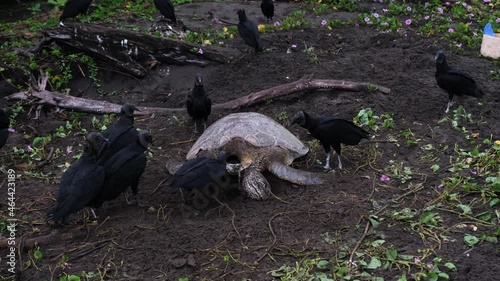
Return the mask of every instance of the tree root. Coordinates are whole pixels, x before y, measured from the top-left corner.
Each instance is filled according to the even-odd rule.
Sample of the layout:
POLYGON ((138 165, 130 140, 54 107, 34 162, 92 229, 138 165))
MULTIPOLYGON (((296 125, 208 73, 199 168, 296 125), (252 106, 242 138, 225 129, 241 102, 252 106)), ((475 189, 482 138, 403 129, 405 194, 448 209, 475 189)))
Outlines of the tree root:
MULTIPOLYGON (((224 103, 214 104, 212 109, 228 109, 233 110, 252 105, 266 100, 307 91, 322 89, 331 89, 356 92, 363 91, 371 91, 376 90, 387 95, 391 90, 388 88, 368 83, 362 83, 337 80, 312 79, 312 75, 307 75, 296 81, 286 84, 280 85, 241 97, 224 103)), ((119 113, 121 105, 116 104, 104 101, 91 100, 62 94, 55 92, 45 90, 48 81, 48 77, 42 73, 38 81, 38 87, 32 86, 29 91, 15 93, 6 97, 7 101, 27 101, 36 103, 40 105, 46 105, 53 106, 58 108, 96 114, 102 114, 119 113)), ((148 115, 152 114, 167 115, 173 112, 178 112, 185 111, 185 108, 138 107, 140 111, 136 111, 136 115, 148 115)))

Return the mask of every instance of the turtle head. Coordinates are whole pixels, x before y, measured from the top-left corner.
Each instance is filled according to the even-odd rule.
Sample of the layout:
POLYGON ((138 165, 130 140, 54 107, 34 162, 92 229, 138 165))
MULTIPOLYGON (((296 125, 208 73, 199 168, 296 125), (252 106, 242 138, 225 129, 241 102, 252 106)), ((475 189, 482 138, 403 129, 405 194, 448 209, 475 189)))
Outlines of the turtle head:
POLYGON ((299 111, 294 115, 290 124, 290 126, 297 124, 301 126, 304 126, 306 122, 306 113, 303 111, 299 111))
POLYGON ((251 199, 258 200, 264 200, 268 199, 271 193, 271 188, 269 183, 259 170, 254 167, 249 167, 244 170, 243 178, 241 187, 246 196, 251 199))

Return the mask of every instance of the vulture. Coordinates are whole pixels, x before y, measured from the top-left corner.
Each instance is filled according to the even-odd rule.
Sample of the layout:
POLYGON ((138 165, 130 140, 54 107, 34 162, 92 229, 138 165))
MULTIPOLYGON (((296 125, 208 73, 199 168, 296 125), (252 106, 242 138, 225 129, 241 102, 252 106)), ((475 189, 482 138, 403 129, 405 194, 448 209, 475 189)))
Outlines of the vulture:
POLYGON ((155 6, 165 18, 170 20, 173 24, 177 22, 175 14, 174 6, 170 0, 154 0, 154 4, 155 6))
POLYGON ((151 134, 146 131, 141 131, 132 143, 112 156, 104 165, 105 178, 102 187, 92 203, 92 206, 97 208, 101 207, 104 202, 112 200, 116 198, 121 194, 126 191, 129 186, 131 187, 134 198, 133 203, 138 205, 137 197, 138 187, 140 178, 144 172, 146 167, 147 159, 144 153, 147 150, 148 144, 152 144, 153 140, 151 134))
POLYGON ((211 100, 205 93, 203 82, 203 78, 201 74, 197 74, 192 94, 187 97, 186 105, 188 113, 193 119, 195 123, 195 132, 197 132, 197 125, 201 120, 203 123, 204 129, 206 129, 206 122, 211 112, 211 108, 212 104, 211 100))
POLYGON ((438 86, 447 92, 449 97, 445 113, 449 113, 449 109, 454 103, 454 96, 465 96, 463 95, 471 96, 479 98, 483 97, 484 94, 473 79, 469 76, 463 73, 448 66, 447 60, 445 55, 443 51, 438 51, 435 57, 436 65, 436 71, 435 76, 438 86))
POLYGON ((274 15, 274 5, 272 0, 262 0, 261 5, 261 10, 264 16, 267 18, 268 22, 271 20, 271 22, 274 15))
POLYGON ((352 145, 358 145, 362 139, 368 139, 370 134, 350 121, 329 116, 322 116, 315 117, 310 115, 304 111, 300 111, 295 114, 290 125, 297 124, 309 130, 310 134, 320 142, 326 153, 326 158, 324 168, 330 170, 330 152, 332 146, 338 157, 338 168, 342 170, 341 153, 341 144, 352 145))
POLYGON ((68 18, 73 18, 81 14, 85 15, 92 1, 93 0, 69 0, 66 4, 60 17, 60 21, 62 25, 63 20, 67 19, 68 18))
POLYGON ((186 161, 172 176, 166 183, 166 188, 169 193, 173 193, 180 189, 187 189, 187 190, 208 188, 218 186, 224 188, 222 185, 226 183, 229 178, 226 168, 225 154, 222 154, 216 159, 205 157, 199 157, 186 161))
MULTIPOLYGON (((96 197, 104 182, 105 176, 104 167, 97 165, 97 157, 99 148, 102 142, 108 141, 101 134, 94 132, 90 132, 86 137, 86 142, 82 156, 68 168, 62 176, 59 188, 56 206, 48 211, 48 218, 56 221, 60 221, 64 224, 68 224, 69 215, 89 206, 93 199, 96 197)), ((95 216, 93 209, 92 212, 95 216)))
POLYGON ((134 111, 138 110, 133 104, 126 103, 121 107, 120 117, 116 124, 106 129, 102 134, 106 138, 109 140, 106 144, 105 142, 100 149, 98 157, 99 157, 98 161, 99 165, 103 165, 115 154, 119 151, 135 141, 138 134, 136 129, 134 126, 134 111))
POLYGON ((254 48, 256 52, 263 51, 263 47, 257 25, 252 21, 247 18, 244 8, 237 11, 239 19, 239 23, 237 25, 238 31, 240 35, 243 39, 246 44, 254 48))

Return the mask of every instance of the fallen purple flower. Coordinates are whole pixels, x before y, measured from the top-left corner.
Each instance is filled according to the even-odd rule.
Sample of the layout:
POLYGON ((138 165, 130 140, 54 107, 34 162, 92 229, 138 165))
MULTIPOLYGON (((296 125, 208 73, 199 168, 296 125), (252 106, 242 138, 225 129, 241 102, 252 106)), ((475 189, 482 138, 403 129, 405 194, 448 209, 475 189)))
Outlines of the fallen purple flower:
POLYGON ((64 263, 63 266, 63 270, 70 270, 72 266, 72 264, 68 263, 64 263))
POLYGON ((390 179, 387 175, 383 175, 380 177, 380 181, 385 182, 391 181, 390 180, 390 179))

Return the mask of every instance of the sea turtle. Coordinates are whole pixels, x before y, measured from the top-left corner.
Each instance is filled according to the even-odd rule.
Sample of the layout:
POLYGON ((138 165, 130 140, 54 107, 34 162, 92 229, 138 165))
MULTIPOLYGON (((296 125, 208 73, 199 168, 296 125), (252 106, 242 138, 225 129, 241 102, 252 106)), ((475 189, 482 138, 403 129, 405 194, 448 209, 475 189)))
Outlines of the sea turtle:
POLYGON ((220 151, 224 151, 229 155, 235 155, 239 160, 239 173, 242 177, 242 189, 248 197, 258 200, 264 200, 268 198, 271 192, 270 185, 260 171, 269 171, 281 179, 300 185, 312 185, 324 183, 320 174, 298 170, 289 166, 293 160, 306 154, 309 149, 296 137, 280 124, 265 115, 253 112, 231 114, 213 123, 199 138, 187 154, 186 159, 189 160, 201 156, 216 158, 220 151))

